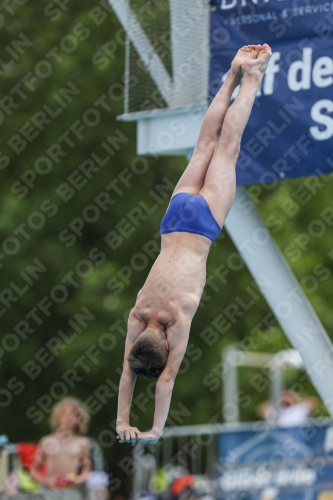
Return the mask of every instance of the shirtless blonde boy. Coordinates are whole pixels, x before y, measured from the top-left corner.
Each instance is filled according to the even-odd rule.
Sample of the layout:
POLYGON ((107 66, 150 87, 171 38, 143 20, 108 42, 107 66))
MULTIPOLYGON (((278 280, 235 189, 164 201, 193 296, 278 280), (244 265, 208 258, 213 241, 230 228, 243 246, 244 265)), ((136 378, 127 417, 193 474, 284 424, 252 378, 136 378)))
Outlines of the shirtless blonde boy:
POLYGON ((196 311, 204 288, 206 275, 206 262, 211 245, 220 232, 233 202, 236 187, 235 168, 239 152, 242 135, 249 118, 255 98, 272 53, 268 44, 245 46, 238 51, 223 84, 206 113, 191 160, 175 188, 167 211, 161 223, 161 251, 153 266, 143 287, 138 294, 136 303, 129 316, 123 369, 119 389, 117 428, 119 442, 135 444, 139 442, 155 443, 161 436, 168 413, 175 379, 186 350, 192 318, 196 311), (153 426, 149 432, 141 432, 129 424, 129 416, 135 382, 138 375, 150 378, 157 378, 153 426), (242 79, 240 90, 233 104, 229 107, 231 95, 242 79))
POLYGON ((82 435, 86 432, 89 421, 89 416, 88 412, 82 403, 77 399, 68 397, 59 402, 53 407, 51 415, 51 426, 54 432, 51 434, 41 439, 33 468, 30 472, 34 480, 49 489, 58 489, 66 487, 80 485, 86 480, 91 470, 89 454, 89 444, 87 438, 82 435), (46 473, 42 474, 38 470, 44 465, 46 473))

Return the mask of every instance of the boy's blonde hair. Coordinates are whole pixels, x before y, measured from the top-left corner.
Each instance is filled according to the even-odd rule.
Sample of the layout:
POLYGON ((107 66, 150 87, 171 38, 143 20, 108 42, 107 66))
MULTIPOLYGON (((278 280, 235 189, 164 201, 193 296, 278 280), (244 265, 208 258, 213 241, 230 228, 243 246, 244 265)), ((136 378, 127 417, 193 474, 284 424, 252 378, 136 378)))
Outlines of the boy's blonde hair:
POLYGON ((88 428, 90 417, 89 413, 86 407, 83 402, 76 398, 72 397, 66 397, 53 406, 51 411, 50 422, 51 427, 54 432, 59 426, 59 418, 62 411, 64 407, 68 405, 73 407, 75 411, 78 416, 79 421, 78 426, 76 430, 79 434, 85 434, 88 428))

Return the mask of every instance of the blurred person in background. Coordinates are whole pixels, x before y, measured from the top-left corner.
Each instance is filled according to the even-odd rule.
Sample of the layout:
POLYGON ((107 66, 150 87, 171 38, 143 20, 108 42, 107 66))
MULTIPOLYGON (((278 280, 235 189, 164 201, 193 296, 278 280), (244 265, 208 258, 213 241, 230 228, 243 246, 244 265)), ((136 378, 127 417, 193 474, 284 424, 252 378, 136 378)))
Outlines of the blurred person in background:
POLYGON ((91 463, 89 453, 89 444, 88 440, 85 436, 90 418, 88 411, 82 402, 76 398, 68 397, 58 402, 52 409, 50 421, 53 433, 42 438, 30 473, 33 479, 43 486, 49 489, 59 489, 67 487, 72 487, 83 484, 86 480, 91 470, 91 463), (42 468, 46 469, 44 473, 39 470, 42 468))
POLYGON ((310 396, 303 396, 291 390, 286 390, 281 395, 280 403, 278 409, 276 409, 273 401, 267 400, 257 407, 257 414, 263 419, 267 421, 276 422, 281 427, 289 427, 300 426, 306 423, 308 418, 317 407, 320 401, 316 397, 310 396))

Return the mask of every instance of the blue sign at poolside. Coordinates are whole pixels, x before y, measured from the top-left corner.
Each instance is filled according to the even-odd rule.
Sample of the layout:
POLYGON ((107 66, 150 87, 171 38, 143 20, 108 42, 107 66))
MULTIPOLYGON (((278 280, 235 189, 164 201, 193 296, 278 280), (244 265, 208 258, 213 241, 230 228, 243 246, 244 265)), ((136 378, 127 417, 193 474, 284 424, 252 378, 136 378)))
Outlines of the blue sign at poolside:
POLYGON ((288 178, 294 178, 333 172, 333 1, 309 0, 302 2, 291 2, 291 0, 211 0, 210 71, 210 81, 209 90, 211 98, 216 94, 236 52, 243 45, 259 43, 267 43, 271 46, 273 53, 249 122, 244 134, 241 151, 237 165, 237 183, 241 185, 255 183, 266 183, 288 178))
POLYGON ((220 498, 228 499, 241 497, 247 500, 274 500, 283 498, 283 500, 325 500, 325 495, 333 499, 333 425, 322 426, 314 425, 310 426, 287 428, 279 428, 260 430, 246 430, 226 432, 219 439, 219 452, 221 471, 218 488, 220 498))

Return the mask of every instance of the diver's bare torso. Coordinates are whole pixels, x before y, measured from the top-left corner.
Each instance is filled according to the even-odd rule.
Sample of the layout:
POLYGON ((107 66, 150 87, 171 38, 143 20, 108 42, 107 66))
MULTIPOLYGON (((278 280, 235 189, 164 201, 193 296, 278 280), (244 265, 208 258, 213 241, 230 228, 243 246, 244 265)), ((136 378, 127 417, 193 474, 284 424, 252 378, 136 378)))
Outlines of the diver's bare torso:
POLYGON ((197 234, 185 232, 174 232, 162 235, 161 244, 161 251, 152 268, 143 287, 138 294, 136 303, 132 312, 136 318, 150 327, 166 329, 167 335, 177 323, 190 323, 198 307, 206 280, 206 263, 211 243, 210 239, 197 234))

